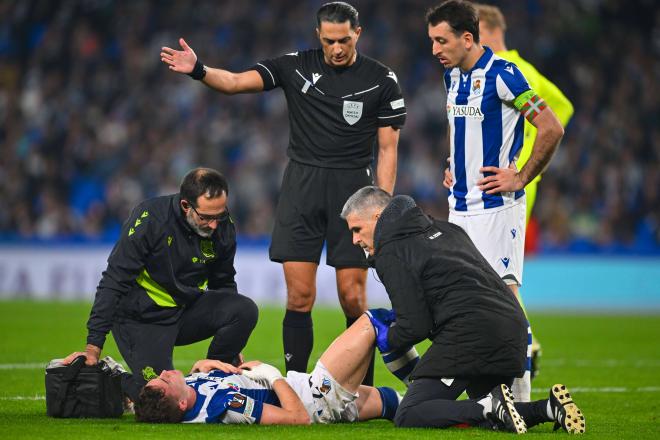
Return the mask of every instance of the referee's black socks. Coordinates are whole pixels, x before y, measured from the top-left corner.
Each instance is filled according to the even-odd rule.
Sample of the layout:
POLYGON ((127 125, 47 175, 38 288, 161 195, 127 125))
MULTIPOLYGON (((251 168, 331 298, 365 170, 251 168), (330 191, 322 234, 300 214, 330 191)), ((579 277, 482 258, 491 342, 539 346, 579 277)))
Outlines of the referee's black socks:
POLYGON ((313 346, 313 324, 311 312, 299 312, 286 309, 285 316, 283 322, 283 343, 286 371, 294 371, 306 373, 309 358, 311 354, 313 346))
MULTIPOLYGON (((374 382, 374 353, 372 352, 371 360, 367 371, 365 377, 362 382, 362 385, 373 386, 374 382)), ((355 322, 359 319, 359 317, 355 318, 350 317, 346 317, 346 328, 348 328, 355 322)))

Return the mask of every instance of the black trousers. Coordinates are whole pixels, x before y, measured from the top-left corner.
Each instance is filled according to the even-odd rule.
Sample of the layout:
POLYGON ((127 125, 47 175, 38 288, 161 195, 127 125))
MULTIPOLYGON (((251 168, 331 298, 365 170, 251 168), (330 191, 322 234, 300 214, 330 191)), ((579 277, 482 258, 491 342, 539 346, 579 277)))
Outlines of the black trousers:
POLYGON ((476 400, 483 398, 496 386, 503 383, 510 386, 513 381, 513 377, 495 376, 483 376, 476 378, 455 378, 451 385, 447 385, 438 378, 421 378, 413 380, 398 408, 394 421, 397 427, 432 427, 443 428, 461 424, 468 424, 472 426, 480 426, 484 425, 483 408, 476 400), (468 393, 469 400, 456 400, 464 391, 468 393))
POLYGON ((145 367, 152 367, 157 374, 164 370, 174 369, 172 359, 174 346, 188 345, 212 337, 206 357, 230 363, 235 361, 238 355, 245 346, 252 331, 257 324, 258 312, 256 304, 249 298, 236 293, 232 290, 207 291, 183 312, 178 322, 170 325, 161 325, 125 319, 120 319, 114 324, 112 332, 120 352, 133 374, 124 376, 121 384, 124 391, 134 402, 145 383, 142 372, 145 367))

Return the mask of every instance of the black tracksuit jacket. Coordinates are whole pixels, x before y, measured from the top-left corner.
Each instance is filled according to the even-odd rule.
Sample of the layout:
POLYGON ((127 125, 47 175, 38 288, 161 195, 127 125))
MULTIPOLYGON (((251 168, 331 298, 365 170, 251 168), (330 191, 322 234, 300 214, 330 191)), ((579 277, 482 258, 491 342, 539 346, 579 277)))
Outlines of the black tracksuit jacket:
POLYGON ((87 343, 102 347, 106 337, 116 319, 129 319, 137 321, 167 325, 177 322, 185 308, 208 290, 220 290, 236 293, 235 272, 233 264, 236 248, 236 231, 231 217, 220 223, 212 236, 206 239, 195 233, 188 224, 180 207, 180 194, 175 194, 146 200, 135 208, 122 228, 120 238, 109 255, 107 268, 103 273, 87 325, 88 331, 87 343))
POLYGON ((527 320, 516 298, 476 248, 466 233, 457 225, 429 218, 416 206, 406 210, 396 209, 397 199, 405 197, 413 207, 414 203, 408 196, 396 196, 383 212, 375 228, 375 255, 371 260, 387 291, 396 314, 396 324, 389 331, 388 342, 392 348, 406 347, 428 338, 433 342, 412 373, 411 378, 473 377, 482 375, 521 376, 525 368, 527 345, 527 320))

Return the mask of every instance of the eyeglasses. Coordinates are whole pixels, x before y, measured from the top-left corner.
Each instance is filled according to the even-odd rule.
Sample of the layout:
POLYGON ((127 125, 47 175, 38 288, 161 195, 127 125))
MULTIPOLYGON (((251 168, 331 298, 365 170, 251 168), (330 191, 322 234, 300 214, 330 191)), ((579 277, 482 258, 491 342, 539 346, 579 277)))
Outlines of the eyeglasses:
POLYGON ((229 218, 229 213, 228 209, 226 209, 218 215, 201 214, 197 211, 192 203, 185 201, 186 205, 192 209, 196 213, 200 220, 207 223, 212 221, 223 222, 229 218))

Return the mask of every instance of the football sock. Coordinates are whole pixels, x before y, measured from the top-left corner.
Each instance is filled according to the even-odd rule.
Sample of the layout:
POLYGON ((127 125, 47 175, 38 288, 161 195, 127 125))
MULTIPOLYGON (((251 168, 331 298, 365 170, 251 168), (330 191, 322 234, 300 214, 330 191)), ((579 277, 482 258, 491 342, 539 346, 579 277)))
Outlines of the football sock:
POLYGON ((519 402, 513 403, 517 411, 524 420, 528 428, 535 426, 539 424, 554 420, 548 399, 544 400, 540 400, 532 402, 524 402, 526 403, 519 402))
POLYGON ((399 405, 401 397, 394 389, 387 387, 378 387, 377 389, 380 395, 382 403, 382 411, 381 418, 393 420, 399 405))
MULTIPOLYGON (((373 351, 372 353, 370 363, 364 378, 362 382, 363 385, 372 386, 374 382, 374 369, 375 355, 373 351)), ((346 328, 349 328, 358 318, 346 317, 346 328)))
MULTIPOLYGON (((537 363, 534 369, 530 362, 530 369, 531 373, 530 380, 533 380, 536 374, 538 374, 538 365, 539 359, 541 352, 541 345, 536 337, 532 332, 532 346, 533 350, 531 353, 537 352, 536 362, 537 363)), ((527 319, 529 319, 521 294, 515 295, 527 319)))
POLYGON ((531 398, 531 357, 532 337, 531 328, 528 323, 527 352, 525 371, 522 378, 515 378, 512 385, 511 390, 514 396, 515 402, 529 402, 531 398))
POLYGON ((409 385, 409 376, 419 361, 419 356, 414 346, 383 353, 381 353, 384 362, 387 369, 399 379, 407 386, 409 385))
POLYGON ((307 372, 308 361, 313 347, 313 324, 311 312, 299 312, 290 310, 286 310, 285 316, 283 322, 283 343, 286 371, 290 371, 307 372))
POLYGON ((483 415, 484 419, 488 419, 488 415, 491 411, 492 407, 492 399, 490 395, 488 395, 483 398, 477 401, 477 403, 483 407, 483 415))

